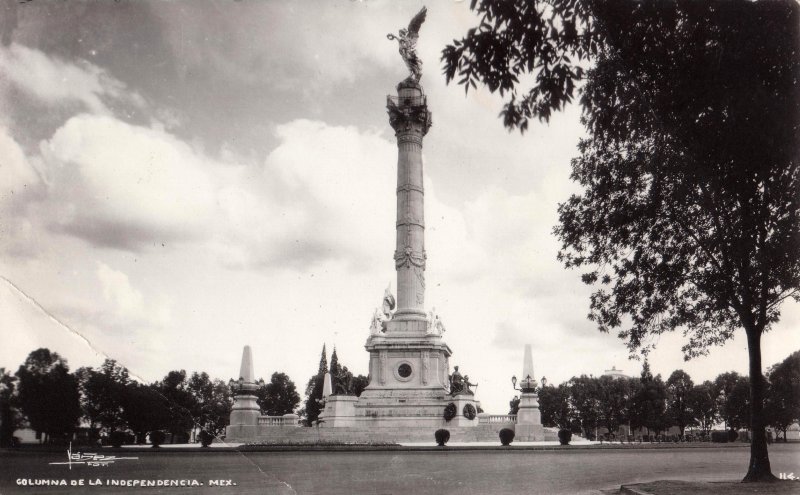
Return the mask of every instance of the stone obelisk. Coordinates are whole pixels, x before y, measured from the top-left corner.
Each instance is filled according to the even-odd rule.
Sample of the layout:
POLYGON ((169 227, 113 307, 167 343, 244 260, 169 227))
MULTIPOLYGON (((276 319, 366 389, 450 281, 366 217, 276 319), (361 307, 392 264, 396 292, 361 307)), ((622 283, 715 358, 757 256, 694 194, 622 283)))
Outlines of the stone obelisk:
POLYGON ((255 382, 254 375, 252 353, 250 346, 244 346, 242 357, 238 382, 234 382, 233 388, 235 392, 234 403, 230 416, 230 425, 246 425, 253 426, 257 425, 260 414, 260 409, 257 403, 257 396, 254 394, 258 387, 255 382))
POLYGON ((544 440, 544 430, 541 424, 541 418, 536 387, 536 383, 533 371, 532 349, 530 344, 526 344, 524 348, 523 367, 523 377, 520 383, 521 394, 519 408, 517 414, 517 419, 515 427, 516 437, 517 441, 539 441, 544 440))
MULTIPOLYGON (((396 248, 394 254, 394 258, 397 275, 397 309, 392 319, 400 321, 425 320, 425 266, 426 262, 425 241, 423 167, 422 154, 423 139, 431 125, 431 117, 421 85, 412 79, 407 79, 397 85, 398 96, 388 96, 387 102, 390 124, 395 131, 398 146, 397 187, 396 248)), ((402 331, 424 330, 423 326, 402 324, 402 331)), ((401 330, 397 325, 390 325, 389 330, 401 330)))

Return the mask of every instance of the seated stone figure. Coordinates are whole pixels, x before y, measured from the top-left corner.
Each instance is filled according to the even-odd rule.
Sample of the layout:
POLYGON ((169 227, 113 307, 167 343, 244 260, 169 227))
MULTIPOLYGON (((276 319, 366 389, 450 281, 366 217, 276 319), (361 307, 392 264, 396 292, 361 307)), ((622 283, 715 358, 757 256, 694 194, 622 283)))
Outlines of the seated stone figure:
POLYGON ((341 368, 334 378, 333 395, 352 395, 352 375, 349 371, 346 366, 341 368))
POLYGON ((449 377, 450 387, 450 395, 467 394, 473 394, 469 387, 477 385, 470 382, 467 375, 463 376, 460 374, 458 366, 454 366, 454 373, 449 377))

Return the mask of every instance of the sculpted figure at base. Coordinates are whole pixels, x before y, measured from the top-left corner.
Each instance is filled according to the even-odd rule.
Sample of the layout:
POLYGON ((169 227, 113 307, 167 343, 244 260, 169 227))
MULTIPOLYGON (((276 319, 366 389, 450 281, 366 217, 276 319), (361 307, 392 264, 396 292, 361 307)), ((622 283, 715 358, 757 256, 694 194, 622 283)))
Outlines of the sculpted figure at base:
POLYGON ((352 373, 350 373, 346 366, 343 366, 333 379, 334 383, 334 387, 333 395, 352 395, 352 373))
POLYGON ((459 371, 459 367, 454 365, 454 370, 452 374, 449 378, 450 386, 450 395, 467 394, 474 394, 470 389, 471 386, 477 386, 477 384, 471 383, 467 375, 462 376, 459 371))
POLYGON ((395 298, 391 292, 391 286, 386 288, 384 295, 382 310, 386 320, 390 320, 392 318, 393 310, 395 309, 396 303, 395 298))
POLYGON ((442 321, 436 311, 434 306, 428 314, 427 329, 427 334, 433 335, 437 335, 441 336, 444 332, 446 330, 442 321))
POLYGON ((407 29, 400 29, 397 36, 391 33, 387 35, 387 39, 399 41, 399 52, 411 74, 407 79, 414 82, 419 82, 421 76, 422 62, 418 57, 416 51, 416 44, 419 37, 419 30, 426 17, 427 10, 425 6, 412 19, 409 24, 407 29))
POLYGON ((385 291, 382 303, 382 307, 380 311, 377 307, 372 316, 370 326, 370 335, 376 335, 386 332, 386 322, 392 319, 394 310, 396 305, 396 302, 389 285, 385 291))

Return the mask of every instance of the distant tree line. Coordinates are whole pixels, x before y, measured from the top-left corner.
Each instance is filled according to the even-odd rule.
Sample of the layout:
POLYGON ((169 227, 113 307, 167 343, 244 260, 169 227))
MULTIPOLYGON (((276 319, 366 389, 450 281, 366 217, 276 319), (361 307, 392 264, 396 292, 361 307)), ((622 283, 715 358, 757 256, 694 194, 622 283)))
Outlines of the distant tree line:
MULTIPOLYGON (((98 368, 82 367, 71 373, 65 358, 43 347, 30 353, 14 375, 0 367, 0 446, 11 445, 14 430, 25 427, 33 429, 44 442, 59 441, 69 438, 82 427, 87 430, 89 442, 116 432, 124 432, 134 436, 136 443, 144 443, 149 432, 160 431, 169 434, 173 442, 188 442, 193 431, 206 431, 215 436, 222 435, 228 423, 234 396, 228 384, 221 380, 212 378, 205 372, 170 371, 161 380, 147 384, 131 379, 128 369, 109 358, 98 368)), ((293 412, 301 401, 293 382, 285 373, 275 372, 268 383, 260 380, 256 394, 263 415, 280 415, 293 412)))
MULTIPOLYGON (((650 435, 659 435, 675 425, 683 436, 687 427, 696 427, 706 434, 717 424, 723 424, 726 429, 733 430, 747 429, 750 424, 750 379, 735 372, 722 373, 713 380, 695 384, 685 370, 675 370, 665 382, 660 375, 653 376, 645 359, 641 376, 636 378, 604 376, 596 377, 581 375, 561 384, 544 386, 538 391, 542 423, 546 426, 567 429, 591 439, 599 427, 610 433, 617 433, 622 425, 632 430, 643 429, 650 435)), ((765 401, 766 423, 785 438, 787 429, 792 423, 800 421, 800 350, 768 369, 765 401)), ((520 402, 516 398, 510 402, 511 414, 516 414, 520 402)))

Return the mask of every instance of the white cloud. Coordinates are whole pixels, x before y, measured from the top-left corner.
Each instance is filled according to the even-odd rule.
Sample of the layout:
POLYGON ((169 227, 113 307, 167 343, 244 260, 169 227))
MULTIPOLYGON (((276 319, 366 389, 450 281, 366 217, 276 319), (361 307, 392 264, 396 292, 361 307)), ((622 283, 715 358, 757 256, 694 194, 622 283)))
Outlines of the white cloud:
POLYGON ((364 133, 353 127, 339 127, 302 119, 279 126, 276 131, 280 143, 269 155, 259 173, 250 180, 245 176, 220 191, 220 204, 225 214, 228 227, 223 243, 223 256, 229 264, 242 266, 287 264, 295 267, 311 265, 325 260, 340 259, 358 269, 391 251, 386 234, 392 227, 392 212, 380 207, 393 193, 393 145, 375 133, 364 133))
POLYGON ((144 307, 144 303, 142 294, 131 286, 128 276, 122 272, 114 270, 104 263, 98 261, 97 275, 102 287, 103 295, 106 301, 111 302, 118 312, 124 315, 134 315, 138 316, 142 315, 144 307))
POLYGON ((83 60, 79 60, 73 63, 49 56, 38 50, 29 48, 13 42, 9 47, 0 46, 0 71, 22 92, 32 96, 42 102, 50 105, 70 103, 80 103, 89 111, 100 114, 111 114, 107 100, 115 100, 138 106, 144 105, 144 101, 138 94, 129 91, 123 83, 111 76, 107 72, 93 64, 83 60))
POLYGON ((20 146, 9 133, 8 129, 0 124, 0 212, 4 212, 13 203, 20 201, 34 190, 41 183, 38 174, 31 164, 20 146))
POLYGON ((44 206, 56 228, 101 245, 133 249, 145 243, 160 243, 173 240, 204 236, 207 218, 213 213, 216 189, 210 176, 215 164, 167 132, 127 124, 111 117, 82 114, 70 119, 41 147, 49 188, 49 203, 44 206))

